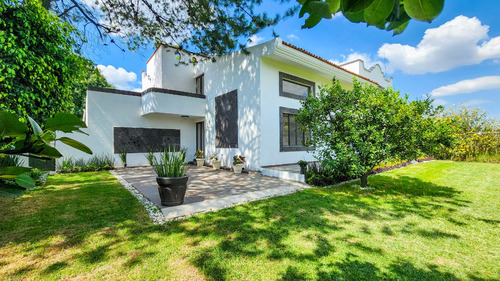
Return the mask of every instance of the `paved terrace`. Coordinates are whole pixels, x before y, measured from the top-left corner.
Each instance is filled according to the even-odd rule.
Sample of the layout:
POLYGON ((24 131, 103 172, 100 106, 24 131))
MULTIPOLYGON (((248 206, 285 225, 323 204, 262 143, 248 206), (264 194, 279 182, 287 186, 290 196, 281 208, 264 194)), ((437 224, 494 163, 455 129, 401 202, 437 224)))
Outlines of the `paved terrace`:
POLYGON ((238 174, 225 170, 215 170, 209 167, 202 167, 190 166, 187 174, 189 175, 188 187, 183 205, 171 207, 166 207, 161 205, 156 180, 156 175, 151 167, 140 167, 115 170, 116 174, 121 177, 130 184, 161 209, 166 219, 168 220, 191 215, 197 213, 221 209, 251 201, 292 193, 310 187, 306 184, 299 182, 264 176, 258 173, 238 174))

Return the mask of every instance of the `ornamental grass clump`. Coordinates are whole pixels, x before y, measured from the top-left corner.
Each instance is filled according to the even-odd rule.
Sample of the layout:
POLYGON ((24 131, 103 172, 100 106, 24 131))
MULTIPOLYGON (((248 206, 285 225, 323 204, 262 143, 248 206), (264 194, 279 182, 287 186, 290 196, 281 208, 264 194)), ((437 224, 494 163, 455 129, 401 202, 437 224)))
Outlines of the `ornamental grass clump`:
POLYGON ((160 153, 158 157, 153 157, 152 161, 152 165, 153 169, 159 177, 181 177, 185 176, 187 170, 187 166, 185 162, 185 150, 182 149, 180 150, 165 148, 163 152, 160 153))

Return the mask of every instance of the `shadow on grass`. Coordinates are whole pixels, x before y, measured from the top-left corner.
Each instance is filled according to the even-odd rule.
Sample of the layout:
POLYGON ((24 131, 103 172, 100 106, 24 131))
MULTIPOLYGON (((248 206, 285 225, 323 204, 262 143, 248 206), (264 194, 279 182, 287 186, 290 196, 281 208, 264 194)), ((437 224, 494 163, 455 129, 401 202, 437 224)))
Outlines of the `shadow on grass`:
MULTIPOLYGON (((109 238, 109 242, 81 252, 73 257, 82 263, 92 265, 107 262, 114 243, 121 242, 119 232, 127 232, 127 241, 135 244, 156 243, 172 235, 181 235, 195 247, 209 236, 217 241, 211 245, 198 248, 190 254, 190 262, 210 280, 226 280, 230 276, 228 265, 225 260, 237 257, 245 258, 254 257, 270 261, 316 262, 320 259, 337 253, 329 237, 334 233, 341 233, 350 222, 349 220, 335 220, 331 218, 347 215, 367 221, 375 220, 390 224, 415 215, 425 218, 432 218, 438 210, 465 207, 469 202, 458 198, 459 192, 452 188, 421 181, 415 178, 405 177, 396 178, 379 175, 370 177, 369 185, 376 186, 375 190, 360 190, 350 186, 312 189, 286 196, 277 197, 198 216, 182 221, 171 222, 165 226, 154 226, 148 223, 145 212, 133 196, 123 189, 116 187, 116 182, 109 174, 83 173, 78 180, 78 175, 58 178, 57 186, 68 186, 62 189, 51 186, 33 193, 31 198, 15 199, 22 201, 36 200, 36 212, 9 214, 4 208, 0 213, 1 222, 0 233, 7 234, 6 239, 0 238, 0 248, 10 243, 25 243, 34 247, 40 242, 54 235, 63 236, 64 241, 54 246, 63 249, 85 243, 92 236, 97 234, 109 238), (289 248, 287 239, 300 233, 308 233, 301 239, 312 245, 307 253, 289 248)), ((417 268, 408 261, 396 261, 388 268, 383 269, 354 255, 350 254, 341 262, 329 264, 327 270, 318 266, 315 275, 321 280, 372 280, 395 279, 400 274, 411 280, 456 280, 455 276, 429 268, 428 272, 417 268)), ((427 239, 444 238, 459 239, 459 236, 434 229, 420 229, 412 225, 397 230, 387 225, 381 231, 384 235, 391 236, 398 232, 410 231, 427 239)), ((137 249, 123 266, 128 267, 139 265, 147 258, 160 253, 162 248, 153 248, 146 252, 137 249)), ((307 275, 291 264, 281 275, 281 280, 296 280, 307 279, 307 275)), ((371 255, 385 255, 382 249, 366 245, 359 241, 354 241, 351 249, 371 255)), ((66 268, 71 261, 61 261, 44 268, 44 273, 51 274, 66 268)), ((375 231, 367 225, 360 228, 359 232, 368 237, 375 231)), ((344 242, 351 237, 336 238, 344 242)))

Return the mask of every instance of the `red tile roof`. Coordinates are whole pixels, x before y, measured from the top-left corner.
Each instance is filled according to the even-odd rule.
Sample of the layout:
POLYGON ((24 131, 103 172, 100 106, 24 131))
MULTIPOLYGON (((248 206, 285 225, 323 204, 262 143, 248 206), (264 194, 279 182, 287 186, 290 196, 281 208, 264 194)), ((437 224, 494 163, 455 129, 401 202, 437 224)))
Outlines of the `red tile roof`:
POLYGON ((293 45, 284 41, 282 41, 283 45, 292 48, 312 57, 317 59, 343 71, 359 77, 370 82, 376 84, 374 85, 380 86, 378 83, 372 80, 360 75, 350 71, 327 60, 323 58, 313 54, 303 49, 293 45))

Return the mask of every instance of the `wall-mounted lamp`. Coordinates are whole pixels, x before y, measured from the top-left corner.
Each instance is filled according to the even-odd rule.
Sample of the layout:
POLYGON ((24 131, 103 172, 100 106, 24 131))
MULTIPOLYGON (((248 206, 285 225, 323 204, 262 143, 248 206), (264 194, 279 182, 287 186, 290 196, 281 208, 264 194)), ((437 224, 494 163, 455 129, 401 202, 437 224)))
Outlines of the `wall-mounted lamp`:
POLYGON ((189 117, 188 115, 181 115, 181 118, 186 119, 190 118, 189 117))

